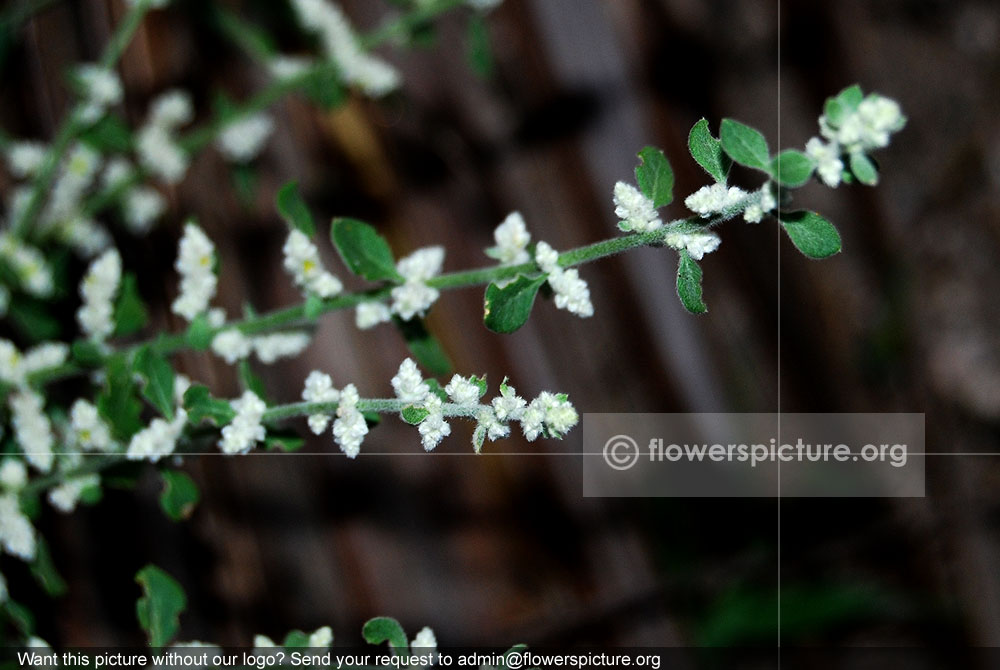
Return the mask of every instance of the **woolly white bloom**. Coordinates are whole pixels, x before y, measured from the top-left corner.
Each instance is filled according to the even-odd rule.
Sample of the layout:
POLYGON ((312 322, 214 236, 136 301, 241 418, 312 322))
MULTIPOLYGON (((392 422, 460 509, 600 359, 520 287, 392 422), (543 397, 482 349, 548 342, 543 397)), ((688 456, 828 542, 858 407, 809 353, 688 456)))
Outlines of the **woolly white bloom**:
POLYGON ((69 347, 65 343, 49 342, 38 344, 23 355, 9 340, 0 339, 0 380, 16 386, 23 386, 28 376, 41 370, 59 366, 66 362, 69 355, 69 347))
POLYGON ((710 232, 699 231, 695 232, 670 232, 664 238, 664 244, 679 251, 685 248, 694 260, 701 260, 705 254, 714 251, 719 247, 721 240, 717 234, 710 232))
POLYGON ((531 259, 527 249, 531 237, 527 230, 523 216, 516 211, 509 214, 504 220, 494 231, 495 246, 486 250, 487 255, 497 260, 503 265, 515 265, 525 263, 531 259))
POLYGON ((418 655, 422 655, 436 652, 437 648, 437 641, 433 630, 429 627, 423 627, 410 643, 411 651, 418 655))
POLYGON ((43 254, 37 249, 22 242, 6 232, 0 232, 0 255, 16 276, 22 288, 27 292, 37 297, 48 297, 52 293, 54 286, 52 272, 43 254))
POLYGON ((36 545, 35 530, 26 516, 21 512, 17 496, 9 493, 0 496, 0 544, 6 552, 27 561, 33 560, 36 553, 36 545))
POLYGON ((24 383, 24 374, 22 368, 22 354, 18 349, 11 341, 0 338, 0 381, 16 385, 20 385, 24 383))
POLYGON ((329 648, 333 641, 333 635, 332 630, 328 625, 315 630, 309 637, 307 646, 310 648, 329 648))
POLYGON ((320 259, 318 249, 308 236, 296 229, 291 231, 283 247, 284 259, 283 263, 284 267, 294 278, 296 284, 304 289, 317 295, 322 298, 332 297, 340 293, 343 287, 340 280, 326 270, 320 259))
POLYGON ((44 143, 34 141, 11 142, 6 151, 8 169, 15 178, 24 179, 35 175, 43 163, 48 148, 44 143))
POLYGON ((451 434, 451 426, 444 420, 443 409, 443 404, 440 398, 433 394, 429 394, 423 406, 429 413, 418 426, 418 431, 421 436, 423 448, 427 451, 431 451, 447 436, 451 434))
POLYGON ((263 415, 266 410, 266 404, 255 394, 247 389, 240 398, 232 402, 232 407, 237 412, 232 421, 222 429, 222 438, 218 443, 221 450, 227 454, 247 453, 256 443, 265 440, 266 432, 261 422, 263 415))
POLYGON ((43 409, 43 400, 40 395, 28 389, 24 389, 12 395, 9 400, 15 436, 23 452, 28 463, 41 472, 46 473, 51 470, 54 458, 52 451, 54 440, 51 424, 43 409))
POLYGON ((578 423, 579 417, 575 409, 565 395, 543 392, 531 402, 525 410, 521 419, 522 429, 527 440, 533 441, 546 430, 551 437, 561 437, 578 423))
POLYGON ((79 291, 84 303, 77 312, 77 320, 83 332, 92 340, 100 342, 109 336, 114 330, 113 312, 114 308, 114 299, 118 291, 122 269, 120 256, 116 249, 109 249, 91 264, 87 273, 81 282, 79 291))
POLYGON ((894 100, 875 94, 870 94, 861 101, 857 108, 840 119, 838 124, 832 123, 830 119, 824 115, 819 118, 821 134, 830 141, 843 147, 846 153, 871 150, 884 147, 889 144, 891 134, 905 127, 906 119, 902 114, 900 107, 894 100))
POLYGON ((594 312, 587 283, 579 277, 578 269, 563 269, 558 264, 559 253, 546 242, 541 241, 536 245, 535 260, 541 269, 548 274, 548 283, 555 293, 555 303, 558 308, 567 310, 583 318, 592 316, 594 312))
POLYGON ((364 330, 372 328, 381 323, 391 321, 391 311, 388 305, 380 302, 366 302, 358 305, 356 309, 355 318, 356 325, 359 329, 364 330))
POLYGON ((738 206, 748 197, 748 193, 737 187, 728 187, 722 183, 718 183, 703 187, 685 199, 685 205, 691 210, 706 218, 716 213, 723 213, 738 206))
POLYGON ((505 379, 500 387, 501 395, 492 400, 493 413, 498 420, 504 422, 520 420, 523 414, 526 403, 524 399, 516 395, 516 390, 507 384, 505 379))
POLYGON ((663 225, 652 200, 647 197, 633 185, 618 181, 614 188, 613 201, 616 207, 615 213, 620 219, 619 227, 625 232, 645 232, 657 229, 663 225))
POLYGON ((218 307, 211 308, 207 311, 206 315, 208 323, 212 328, 219 328, 226 324, 226 312, 224 308, 218 307))
MULTIPOLYGON (((306 379, 302 397, 305 402, 316 403, 334 403, 340 400, 340 392, 334 387, 330 376, 318 370, 313 370, 306 379)), ((308 416, 308 424, 313 433, 318 435, 327 429, 330 419, 328 414, 319 413, 308 416)))
MULTIPOLYGON (((86 102, 93 107, 98 117, 106 109, 121 102, 124 92, 121 80, 116 73, 105 67, 94 64, 83 64, 76 69, 76 75, 86 97, 86 102)), ((90 118, 91 122, 97 118, 90 118)))
POLYGON ((363 439, 368 432, 368 428, 363 415, 356 407, 360 399, 356 388, 353 384, 349 384, 341 391, 339 405, 337 411, 337 418, 334 423, 333 432, 336 441, 347 457, 353 459, 358 455, 363 439))
POLYGON ((55 508, 64 513, 71 513, 76 507, 84 490, 100 485, 100 478, 98 474, 93 473, 67 479, 49 491, 47 497, 49 501, 55 508))
POLYGON ((217 278, 214 271, 215 247, 211 241, 197 225, 188 222, 179 244, 178 253, 174 266, 181 276, 180 294, 171 306, 173 312, 191 321, 199 314, 205 311, 216 292, 217 278))
POLYGON ((189 156, 175 141, 170 131, 162 126, 155 124, 147 124, 138 131, 136 141, 136 151, 143 166, 152 174, 168 184, 175 184, 183 178, 189 166, 190 160, 189 156))
POLYGON ((777 205, 776 201, 773 195, 770 183, 765 183, 754 195, 758 198, 757 201, 747 206, 744 212, 744 219, 748 222, 753 223, 757 223, 761 221, 764 215, 775 209, 777 205))
POLYGON ((123 216, 127 227, 132 233, 140 235, 147 233, 166 210, 167 205, 165 200, 159 192, 149 187, 138 187, 128 191, 124 197, 122 204, 123 216))
POLYGON ((415 404, 420 404, 424 402, 430 393, 429 387, 423 379, 415 362, 407 357, 401 364, 396 375, 392 378, 391 383, 397 398, 406 403, 415 404))
POLYGON ((259 154, 274 129, 274 122, 267 114, 259 113, 235 121, 226 126, 219 135, 216 141, 216 145, 225 158, 231 162, 242 163, 248 162, 259 154))
POLYGON ((59 226, 57 233, 60 240, 72 248, 81 258, 91 258, 110 247, 113 239, 105 228, 92 219, 73 217, 59 226))
POLYGON ((106 190, 114 189, 130 179, 135 174, 134 168, 129 160, 119 155, 108 160, 101 176, 101 187, 106 190))
POLYGON ((158 96, 150 105, 148 120, 149 125, 171 130, 190 123, 194 117, 194 108, 190 95, 185 91, 177 89, 171 89, 158 96))
POLYGON ((230 328, 216 334, 211 343, 211 350, 231 365, 249 356, 253 347, 253 341, 236 328, 230 328))
POLYGON ((79 399, 74 402, 70 412, 72 439, 75 444, 86 450, 97 451, 108 451, 112 444, 112 438, 108 427, 99 415, 97 408, 85 399, 79 399))
POLYGON ((536 245, 535 254, 535 260, 539 267, 545 272, 550 273, 558 269, 558 258, 560 254, 546 242, 541 241, 536 245))
POLYGON ((315 65, 311 60, 305 58, 290 56, 280 55, 273 58, 268 65, 272 76, 279 80, 285 80, 299 77, 315 65))
POLYGON ((397 262, 397 270, 404 279, 405 283, 392 289, 392 312, 399 315, 403 320, 409 320, 418 315, 423 316, 439 295, 439 290, 429 286, 425 282, 438 274, 441 270, 445 253, 443 247, 435 246, 420 249, 397 262))
POLYGON ((815 161, 819 178, 830 188, 836 188, 840 183, 844 165, 840 158, 840 147, 835 143, 826 144, 819 137, 813 137, 806 144, 806 154, 815 161))
MULTIPOLYGON (((484 407, 477 416, 478 424, 473 436, 474 446, 477 444, 477 433, 487 437, 492 441, 507 437, 510 433, 510 428, 499 420, 491 407, 484 407)), ((476 445, 476 451, 480 450, 476 445)))
POLYGON ((50 226, 77 215, 84 195, 97 176, 101 166, 101 154, 83 143, 78 143, 72 147, 66 158, 59 166, 59 172, 48 196, 45 207, 40 217, 43 225, 50 226))
POLYGON ((24 462, 18 458, 9 457, 4 459, 0 467, 0 486, 9 492, 16 492, 23 488, 26 484, 28 479, 28 473, 27 468, 24 462))
POLYGON ((311 338, 308 333, 300 332, 285 332, 260 336, 253 338, 252 344, 254 351, 261 362, 265 364, 270 364, 282 358, 294 357, 301 353, 311 342, 311 338))
POLYGON ((478 405, 481 394, 481 387, 471 379, 468 379, 455 374, 444 389, 453 403, 463 406, 473 406, 478 405))
POLYGON ((174 421, 170 421, 160 418, 154 418, 148 426, 134 435, 129 443, 126 455, 127 460, 142 460, 146 459, 154 463, 174 452, 178 440, 187 420, 186 411, 178 407, 175 411, 174 421))

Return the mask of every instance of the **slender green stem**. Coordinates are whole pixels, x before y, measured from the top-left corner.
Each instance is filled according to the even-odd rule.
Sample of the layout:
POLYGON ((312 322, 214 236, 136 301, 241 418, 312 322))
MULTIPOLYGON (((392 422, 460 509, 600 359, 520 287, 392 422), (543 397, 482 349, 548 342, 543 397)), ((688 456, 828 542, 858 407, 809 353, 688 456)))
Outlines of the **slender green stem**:
POLYGON ((465 0, 439 0, 434 3, 430 3, 416 8, 390 21, 359 39, 359 43, 363 49, 371 50, 393 39, 410 33, 416 28, 426 23, 439 15, 465 4, 465 0))

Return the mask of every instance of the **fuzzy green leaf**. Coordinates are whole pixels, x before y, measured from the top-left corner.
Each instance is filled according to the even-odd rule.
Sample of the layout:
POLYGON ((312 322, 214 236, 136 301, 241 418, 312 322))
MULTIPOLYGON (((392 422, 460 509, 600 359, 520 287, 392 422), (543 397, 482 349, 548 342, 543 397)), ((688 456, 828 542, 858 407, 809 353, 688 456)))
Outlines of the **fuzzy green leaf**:
POLYGON ((179 627, 179 615, 186 607, 186 596, 180 584, 164 571, 150 563, 136 574, 135 581, 142 587, 143 595, 137 600, 136 609, 140 627, 146 632, 150 646, 156 648, 163 647, 175 637, 179 627))
POLYGON ((183 400, 184 407, 188 414, 188 419, 192 425, 196 425, 206 418, 219 427, 226 425, 232 420, 236 413, 228 401, 212 397, 210 391, 206 386, 196 384, 188 388, 184 395, 183 400))
POLYGON ((677 275, 676 289, 682 305, 690 312, 694 314, 700 314, 708 311, 702 297, 702 269, 686 250, 681 250, 677 275))
POLYGON ((249 360, 245 358, 239 361, 237 368, 241 384, 244 389, 251 391, 261 399, 266 401, 266 389, 263 380, 254 370, 249 360))
POLYGON ((393 322, 401 333, 410 351, 419 365, 433 374, 440 376, 451 374, 453 369, 451 361, 438 340, 427 328, 424 321, 418 317, 405 321, 397 317, 393 317, 393 322))
POLYGON ((403 279, 396 270, 394 258, 391 249, 385 239, 369 224, 354 219, 341 218, 333 220, 330 237, 344 262, 352 272, 369 280, 375 281, 382 280, 399 281, 403 279))
POLYGON ((694 125, 689 134, 688 143, 689 151, 697 163, 711 176, 718 182, 725 182, 732 163, 732 161, 722 148, 721 142, 710 134, 708 120, 703 118, 694 125))
POLYGON ((142 405, 137 396, 137 391, 132 371, 123 354, 117 354, 108 359, 106 367, 104 388, 97 399, 97 407, 101 417, 108 422, 116 439, 127 443, 133 435, 144 427, 141 419, 142 405))
POLYGON ((291 181, 284 185, 279 191, 276 197, 276 206, 280 215, 291 228, 298 230, 311 239, 316 233, 315 222, 306 204, 299 193, 297 182, 291 181))
POLYGON ((369 644, 379 645, 387 641, 389 647, 399 654, 408 651, 408 639, 400 623, 395 619, 387 617, 377 617, 366 622, 363 627, 362 634, 364 638, 369 644))
POLYGON ((660 149, 650 146, 646 146, 638 153, 641 163, 635 169, 636 182, 644 195, 653 201, 654 207, 659 208, 672 202, 673 194, 674 175, 668 160, 660 149))
POLYGON ((431 413, 425 408, 413 406, 412 405, 404 408, 401 412, 402 419, 407 423, 411 425, 418 425, 431 413))
POLYGON ((494 66, 488 30, 484 18, 481 13, 476 13, 470 18, 468 26, 468 60, 473 71, 481 77, 486 78, 492 74, 494 66))
POLYGON ((802 210, 778 215, 781 223, 795 246, 807 257, 815 259, 823 259, 838 253, 841 249, 841 239, 835 227, 827 220, 815 212, 802 210))
POLYGON ((305 443, 305 439, 297 434, 290 431, 286 432, 274 430, 268 430, 264 443, 265 449, 271 451, 280 450, 286 452, 294 452, 300 450, 305 443))
POLYGON ((173 419, 174 413, 174 402, 173 398, 175 373, 167 359, 147 346, 139 350, 135 357, 133 369, 144 381, 142 395, 168 419, 173 419))
POLYGON ((190 324, 185 334, 188 345, 192 348, 199 351, 204 351, 208 349, 211 343, 215 333, 209 322, 206 314, 199 314, 190 324))
POLYGON ((324 306, 324 300, 315 294, 310 293, 307 298, 303 310, 304 315, 307 319, 314 320, 322 313, 324 306))
POLYGON ((794 150, 785 150, 774 158, 771 164, 771 175, 779 184, 789 187, 799 187, 805 184, 811 178, 815 165, 814 161, 802 152, 794 150))
POLYGON ((49 597, 57 597, 66 593, 68 586, 57 570, 47 542, 42 536, 36 536, 36 556, 29 565, 31 574, 49 597))
POLYGON ((120 290, 114 308, 115 336, 121 336, 128 335, 136 332, 145 326, 148 320, 148 311, 138 292, 136 276, 131 273, 125 273, 122 278, 120 290))
POLYGON ((877 185, 879 178, 878 170, 873 161, 862 152, 855 152, 850 155, 850 170, 860 183, 870 186, 877 185))
POLYGON ((501 288, 494 283, 490 284, 486 291, 484 309, 485 313, 484 320, 486 327, 492 331, 500 333, 511 333, 522 327, 529 317, 538 291, 547 279, 547 274, 532 278, 520 275, 515 281, 501 288))
POLYGON ((732 119, 723 119, 720 130, 720 137, 723 150, 737 163, 749 167, 767 171, 770 163, 767 141, 761 133, 755 129, 732 119))
POLYGON ((197 486, 192 478, 184 472, 173 470, 164 470, 160 472, 163 483, 163 489, 159 501, 162 509, 168 518, 175 522, 189 518, 200 500, 200 494, 197 486))
POLYGON ((91 340, 81 339, 73 342, 71 346, 71 355, 73 360, 79 364, 86 367, 95 367, 101 364, 104 356, 99 345, 91 340))

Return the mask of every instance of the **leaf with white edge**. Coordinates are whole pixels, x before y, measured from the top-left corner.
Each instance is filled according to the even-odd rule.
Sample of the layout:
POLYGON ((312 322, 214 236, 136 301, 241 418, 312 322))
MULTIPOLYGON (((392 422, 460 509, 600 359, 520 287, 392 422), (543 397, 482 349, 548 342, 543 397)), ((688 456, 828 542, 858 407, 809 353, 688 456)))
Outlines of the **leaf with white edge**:
POLYGON ((136 574, 135 581, 142 587, 143 595, 137 600, 136 609, 140 627, 146 632, 150 646, 156 648, 163 647, 175 637, 179 627, 179 615, 185 610, 187 605, 185 592, 178 582, 167 573, 155 565, 149 564, 136 574))
POLYGON ((406 654, 409 645, 407 637, 400 623, 395 619, 388 617, 377 617, 366 622, 363 627, 362 634, 367 643, 374 645, 379 645, 386 641, 389 647, 397 654, 406 654))
POLYGON ((829 257, 841 251, 841 239, 834 225, 815 212, 801 210, 796 212, 782 213, 778 216, 782 225, 795 246, 807 257, 815 259, 821 259, 829 257))
POLYGON ((172 367, 165 357, 153 351, 149 346, 140 349, 135 357, 133 369, 144 381, 142 395, 168 419, 173 419, 174 413, 174 402, 173 398, 175 374, 172 367))
POLYGON ((787 187, 799 187, 808 182, 812 175, 815 165, 813 159, 798 150, 785 150, 774 158, 771 164, 771 176, 780 184, 787 187))
POLYGON ((430 413, 427 409, 410 405, 402 409, 401 414, 402 417, 405 422, 411 425, 417 425, 424 421, 430 413))
POLYGON ((767 171, 769 167, 770 157, 767 141, 761 133, 755 129, 732 119, 723 119, 720 129, 720 137, 723 150, 737 163, 749 167, 767 171))
POLYGON ((160 474, 163 482, 163 487, 159 501, 161 508, 168 518, 175 522, 187 519, 191 516, 200 499, 200 492, 193 479, 185 473, 177 470, 162 470, 160 474))
POLYGON ((511 333, 522 327, 529 317, 538 291, 547 279, 547 275, 530 278, 520 274, 515 281, 501 288, 494 283, 490 284, 486 290, 484 306, 484 322, 487 328, 498 333, 511 333))
POLYGON ((288 225, 311 238, 315 235, 316 231, 315 223, 311 214, 299 191, 297 182, 291 181, 284 185, 279 191, 276 197, 276 206, 279 213, 288 225))
POLYGON ((131 273, 125 273, 122 278, 119 293, 114 308, 115 336, 122 336, 132 334, 143 328, 148 321, 148 311, 139 294, 135 275, 131 273))
POLYGON ((879 178, 878 169, 872 160, 862 152, 855 152, 850 155, 850 170, 859 182, 869 186, 873 186, 877 185, 879 178))
POLYGON ((394 258, 390 247, 385 239, 370 225, 355 219, 345 218, 334 219, 331 229, 331 239, 347 267, 355 274, 372 281, 387 280, 401 283, 403 279, 396 270, 394 258))
POLYGON ((486 374, 481 377, 477 377, 473 375, 470 377, 470 381, 477 386, 480 399, 484 396, 488 390, 488 386, 486 374))
POLYGON ((733 162, 722 148, 721 142, 711 134, 707 120, 703 118, 694 125, 689 133, 688 144, 691 155, 702 168, 719 183, 724 183, 733 162))
POLYGON ((658 208, 670 204, 673 199, 674 174, 670 165, 662 150, 651 146, 646 146, 636 154, 642 162, 635 169, 636 182, 644 195, 653 201, 654 207, 658 208))
POLYGON ((702 270, 698 264, 685 249, 680 252, 676 286, 678 295, 683 306, 690 312, 694 314, 700 314, 708 311, 702 297, 702 270))
POLYGON ((188 414, 188 419, 192 425, 196 425, 207 418, 218 427, 226 425, 232 421, 236 413, 228 401, 212 397, 209 389, 205 385, 196 384, 188 388, 184 395, 183 400, 184 407, 188 414))

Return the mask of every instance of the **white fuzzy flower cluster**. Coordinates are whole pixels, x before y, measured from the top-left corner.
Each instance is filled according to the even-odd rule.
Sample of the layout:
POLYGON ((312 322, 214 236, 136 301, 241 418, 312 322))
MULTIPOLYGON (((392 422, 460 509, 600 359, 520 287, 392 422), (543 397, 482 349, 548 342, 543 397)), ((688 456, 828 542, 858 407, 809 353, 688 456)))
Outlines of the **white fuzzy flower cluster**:
POLYGON ((416 405, 423 403, 431 393, 430 388, 423 379, 415 362, 407 357, 401 364, 396 374, 390 381, 397 398, 405 403, 416 405))
POLYGON ((215 272, 215 246, 198 225, 190 222, 185 225, 184 233, 179 243, 177 256, 174 267, 181 276, 180 293, 171 306, 172 311, 190 321, 207 310, 210 302, 216 293, 217 279, 215 272))
POLYGON ((777 205, 771 186, 770 182, 763 185, 759 190, 753 193, 751 203, 747 205, 744 211, 744 219, 750 223, 758 223, 763 219, 764 215, 774 210, 777 205))
POLYGON ((102 118, 109 107, 119 104, 123 100, 124 92, 121 80, 116 73, 105 67, 95 64, 84 64, 77 67, 75 74, 79 86, 83 95, 83 104, 78 112, 80 121, 86 124, 92 124, 102 118))
POLYGON ((230 423, 222 429, 222 438, 218 443, 221 450, 227 454, 236 454, 245 453, 251 450, 255 444, 264 440, 266 436, 265 428, 261 423, 263 415, 266 410, 266 404, 252 391, 246 390, 240 398, 232 402, 232 407, 237 413, 230 423))
POLYGON ((357 327, 362 330, 367 330, 381 323, 388 322, 391 318, 392 313, 388 305, 378 302, 365 302, 358 305, 355 312, 355 322, 357 327))
POLYGON ((211 343, 211 350, 231 365, 247 357, 254 352, 262 363, 271 364, 280 359, 298 356, 309 344, 312 338, 305 332, 283 332, 251 337, 244 334, 237 328, 228 328, 216 334, 211 343))
POLYGON ((558 263, 558 252, 545 242, 541 241, 536 245, 535 260, 538 265, 548 276, 547 280, 555 295, 555 303, 557 308, 566 310, 583 318, 592 316, 594 312, 588 285, 579 275, 578 270, 574 268, 568 269, 561 268, 558 263))
POLYGON ((59 366, 66 362, 70 351, 67 344, 59 342, 47 342, 39 344, 22 354, 11 341, 0 338, 0 380, 17 387, 22 387, 26 385, 28 376, 39 371, 59 366))
POLYGON ((228 124, 219 135, 216 140, 216 146, 226 159, 235 163, 246 163, 254 159, 261 151, 274 129, 274 123, 270 116, 264 113, 257 113, 236 120, 228 124))
POLYGON ((473 435, 473 443, 475 450, 479 453, 486 438, 492 441, 506 437, 510 434, 509 422, 520 421, 525 438, 532 442, 541 435, 556 438, 560 438, 578 423, 579 416, 565 394, 542 393, 529 403, 516 394, 514 387, 508 386, 506 378, 500 387, 501 395, 493 399, 490 405, 482 407, 477 416, 477 425, 473 435))
POLYGON ((362 412, 357 409, 357 405, 360 400, 358 392, 354 384, 349 384, 340 391, 340 397, 333 429, 333 433, 335 440, 347 457, 352 459, 357 457, 364 438, 368 432, 368 427, 362 412))
POLYGON ((110 431, 107 425, 100 416, 96 407, 88 401, 82 398, 76 400, 70 409, 70 440, 72 444, 88 451, 107 452, 111 450, 113 443, 110 431))
MULTIPOLYGON (((270 637, 263 635, 256 635, 253 640, 253 654, 260 656, 271 656, 275 658, 274 664, 282 665, 282 657, 276 655, 275 651, 281 649, 270 637)), ((309 635, 305 646, 311 649, 327 649, 332 645, 334 638, 331 627, 326 626, 317 629, 309 635)))
POLYGON ((479 404, 479 400, 486 390, 485 381, 474 378, 466 378, 459 375, 455 374, 444 389, 449 398, 453 403, 462 407, 474 407, 479 404))
POLYGON ((737 187, 730 187, 723 183, 717 183, 709 186, 705 186, 689 196, 685 199, 685 205, 692 211, 698 214, 703 218, 708 218, 714 214, 727 213, 743 207, 749 197, 748 193, 737 187))
POLYGON ((20 241, 8 232, 0 232, 0 258, 10 269, 16 277, 21 288, 31 295, 38 297, 49 297, 55 288, 51 269, 42 253, 37 249, 20 241))
POLYGON ((721 240, 717 234, 709 231, 697 231, 693 232, 669 232, 664 237, 664 244, 676 250, 686 250, 693 259, 701 260, 705 254, 713 252, 719 247, 721 240))
POLYGON ((92 219, 77 217, 73 217, 61 223, 56 231, 57 238, 76 252, 78 256, 87 259, 92 258, 108 248, 112 245, 112 238, 105 228, 92 219))
POLYGON ((114 300, 118 292, 122 271, 121 259, 117 250, 112 248, 93 261, 80 284, 79 291, 84 303, 77 311, 77 319, 82 331, 94 342, 103 342, 114 330, 114 300))
POLYGON ((430 386, 424 381, 415 362, 407 357, 401 364, 396 375, 392 378, 391 383, 397 398, 407 405, 425 410, 427 414, 419 424, 418 429, 424 449, 428 451, 433 450, 443 439, 451 433, 451 427, 444 419, 444 407, 441 398, 431 392, 430 386))
POLYGON ((7 492, 18 492, 27 484, 28 478, 28 473, 26 465, 20 458, 12 457, 5 457, 0 464, 0 488, 7 492))
POLYGON ((46 473, 51 470, 54 460, 53 450, 54 438, 51 424, 44 410, 44 400, 39 394, 26 388, 10 395, 9 402, 15 437, 21 448, 27 462, 39 472, 46 473))
POLYGON ((58 485, 49 490, 47 498, 52 506, 64 513, 70 513, 75 509, 84 492, 100 485, 100 476, 94 473, 67 478, 58 485))
POLYGON ((497 260, 503 265, 516 265, 528 262, 531 258, 527 248, 532 236, 527 230, 523 216, 516 211, 509 214, 504 220, 494 231, 495 246, 486 250, 487 255, 497 260))
POLYGON ((430 666, 435 664, 437 648, 437 642, 435 634, 431 628, 426 626, 419 631, 411 642, 410 647, 411 654, 415 656, 431 656, 431 661, 430 666))
POLYGON ((283 247, 284 260, 283 265, 287 272, 292 275, 296 284, 306 291, 314 294, 322 298, 330 298, 340 293, 343 288, 341 281, 335 276, 326 270, 320 258, 317 246, 301 231, 294 229, 289 234, 283 247))
MULTIPOLYGON (((301 396, 303 401, 311 403, 337 403, 340 399, 340 392, 334 387, 330 376, 318 370, 313 370, 306 379, 304 388, 301 396)), ((329 427, 330 415, 323 413, 318 413, 308 416, 308 424, 311 431, 317 435, 322 434, 329 427)))
POLYGON ((840 147, 835 143, 826 144, 819 137, 812 137, 806 144, 806 154, 815 162, 817 174, 823 183, 832 188, 836 188, 840 183, 844 166, 840 156, 840 147))
POLYGON ((647 197, 635 186, 620 181, 615 184, 613 199, 615 206, 615 213, 620 219, 619 228, 626 232, 646 232, 658 229, 663 225, 652 200, 647 197))
POLYGON ((404 279, 404 283, 393 288, 391 292, 392 303, 391 312, 397 314, 404 320, 409 320, 417 316, 423 316, 439 296, 439 291, 425 283, 441 272, 445 253, 444 247, 434 246, 419 249, 408 256, 398 261, 396 269, 404 279))
POLYGON ((6 147, 6 161, 11 175, 17 179, 27 179, 36 176, 45 159, 48 148, 45 144, 37 141, 15 141, 6 147))
MULTIPOLYGON (((82 218, 80 213, 84 197, 100 173, 102 162, 100 153, 84 144, 76 144, 71 149, 59 167, 59 171, 39 218, 39 226, 47 230, 53 230, 62 237, 73 234, 59 230, 72 225, 73 220, 82 218)), ((96 223, 91 222, 90 227, 98 227, 96 223)), ((105 246, 108 240, 104 239, 105 246)))
POLYGON ((189 96, 182 91, 171 90, 158 97, 151 105, 146 123, 139 129, 136 139, 136 149, 141 165, 153 175, 168 184, 176 184, 185 176, 191 159, 186 151, 179 146, 176 140, 176 131, 180 126, 190 122, 193 117, 193 106, 189 96))
POLYGON ((278 80, 287 80, 296 78, 302 75, 314 66, 314 62, 307 58, 283 55, 278 55, 271 59, 268 65, 271 75, 278 80))
POLYGON ((31 561, 35 558, 37 547, 35 531, 29 520, 21 511, 17 495, 12 493, 6 493, 0 496, 0 544, 6 552, 27 561, 31 561))
MULTIPOLYGON (((147 460, 154 463, 167 456, 171 455, 175 451, 177 442, 185 426, 187 419, 187 412, 178 406, 175 410, 174 420, 170 421, 162 418, 154 418, 148 426, 135 434, 131 439, 126 452, 126 459, 131 460, 147 460)), ((177 389, 178 379, 175 383, 175 396, 177 389)))
POLYGON ((293 4, 300 22, 304 28, 318 34, 327 58, 335 63, 347 83, 358 86, 367 96, 380 97, 397 88, 400 81, 398 72, 385 61, 369 54, 363 50, 354 31, 341 8, 328 0, 293 0, 293 4))

